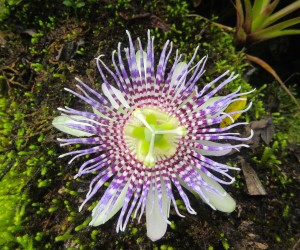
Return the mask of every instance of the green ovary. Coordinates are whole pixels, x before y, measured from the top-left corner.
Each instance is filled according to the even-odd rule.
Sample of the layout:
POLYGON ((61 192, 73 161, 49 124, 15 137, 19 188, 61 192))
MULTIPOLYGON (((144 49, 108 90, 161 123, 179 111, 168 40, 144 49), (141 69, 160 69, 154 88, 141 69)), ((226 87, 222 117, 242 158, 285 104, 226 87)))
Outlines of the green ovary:
POLYGON ((148 107, 146 108, 137 108, 132 114, 132 116, 125 125, 124 130, 125 140, 133 155, 146 166, 154 167, 157 161, 163 160, 172 156, 176 153, 177 143, 179 138, 186 135, 186 130, 184 126, 180 126, 177 118, 172 116, 168 116, 168 114, 153 107, 148 107))

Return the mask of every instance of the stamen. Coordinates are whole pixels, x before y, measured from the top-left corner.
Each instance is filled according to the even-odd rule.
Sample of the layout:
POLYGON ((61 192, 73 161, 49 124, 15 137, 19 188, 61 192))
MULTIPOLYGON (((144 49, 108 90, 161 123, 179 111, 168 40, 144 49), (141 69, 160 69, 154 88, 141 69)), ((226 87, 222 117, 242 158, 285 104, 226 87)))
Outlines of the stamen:
POLYGON ((173 156, 176 152, 179 136, 186 136, 187 132, 185 126, 178 126, 179 122, 175 116, 171 116, 165 112, 150 106, 151 107, 138 108, 132 112, 133 121, 129 119, 125 126, 123 131, 124 133, 125 141, 133 156, 147 167, 154 167, 158 161, 161 161, 173 156), (140 123, 139 123, 134 119, 138 119, 140 123))
POLYGON ((139 119, 151 132, 155 132, 154 131, 151 126, 150 126, 146 120, 146 119, 143 113, 142 113, 141 109, 137 108, 132 114, 135 118, 139 119))
POLYGON ((155 158, 153 154, 154 148, 155 135, 153 132, 151 136, 150 147, 148 153, 144 161, 144 165, 146 166, 150 166, 151 167, 155 166, 155 158))
POLYGON ((172 130, 162 130, 154 131, 155 134, 173 134, 181 136, 185 136, 187 135, 186 128, 183 126, 181 126, 177 128, 172 130))

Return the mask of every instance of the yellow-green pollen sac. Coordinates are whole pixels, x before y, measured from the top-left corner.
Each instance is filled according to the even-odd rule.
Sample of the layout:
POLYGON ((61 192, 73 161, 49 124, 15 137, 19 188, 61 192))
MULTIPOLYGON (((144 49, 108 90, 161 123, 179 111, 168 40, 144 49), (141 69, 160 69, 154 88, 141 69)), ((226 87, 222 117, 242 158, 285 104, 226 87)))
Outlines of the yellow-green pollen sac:
POLYGON ((133 155, 146 166, 153 167, 157 161, 163 160, 172 156, 176 153, 177 143, 179 136, 186 136, 186 129, 184 126, 180 126, 178 119, 173 116, 169 116, 167 113, 152 107, 147 107, 145 108, 138 108, 132 112, 132 116, 125 125, 124 130, 125 140, 133 155))

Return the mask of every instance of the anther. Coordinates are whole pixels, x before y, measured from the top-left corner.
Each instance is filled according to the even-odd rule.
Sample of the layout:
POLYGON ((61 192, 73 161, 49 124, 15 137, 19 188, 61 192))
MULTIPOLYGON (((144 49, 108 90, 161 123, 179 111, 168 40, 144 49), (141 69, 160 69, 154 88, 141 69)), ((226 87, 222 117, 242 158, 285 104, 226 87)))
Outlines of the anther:
POLYGON ((140 120, 145 126, 146 127, 153 133, 154 131, 151 126, 150 126, 146 120, 145 116, 144 115, 141 110, 141 109, 138 108, 134 111, 133 111, 132 115, 136 118, 140 120))

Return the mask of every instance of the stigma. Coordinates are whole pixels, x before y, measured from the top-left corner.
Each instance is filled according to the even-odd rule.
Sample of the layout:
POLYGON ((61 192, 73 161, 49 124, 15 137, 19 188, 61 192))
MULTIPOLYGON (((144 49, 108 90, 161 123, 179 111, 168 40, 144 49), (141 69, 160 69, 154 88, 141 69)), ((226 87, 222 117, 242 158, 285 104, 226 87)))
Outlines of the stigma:
POLYGON ((131 116, 124 127, 124 136, 126 144, 129 148, 133 156, 144 165, 148 167, 154 167, 158 161, 162 161, 173 156, 176 152, 177 145, 180 139, 187 134, 185 126, 181 126, 177 118, 169 115, 165 112, 153 107, 146 107, 144 108, 138 108, 133 111, 131 116))

